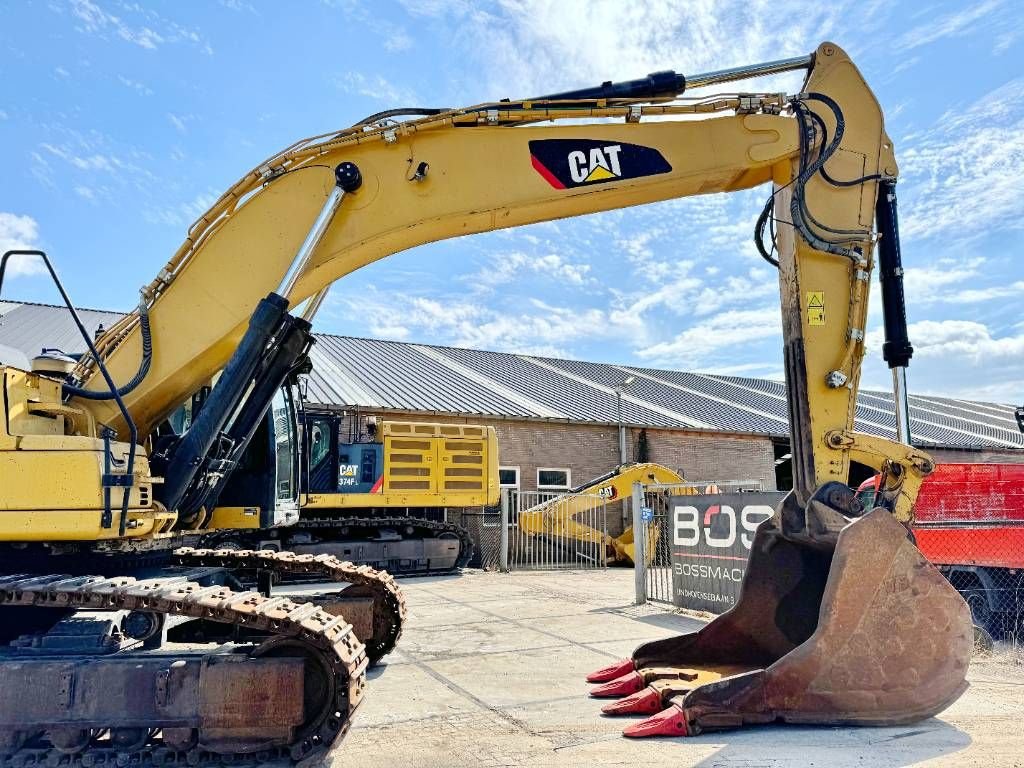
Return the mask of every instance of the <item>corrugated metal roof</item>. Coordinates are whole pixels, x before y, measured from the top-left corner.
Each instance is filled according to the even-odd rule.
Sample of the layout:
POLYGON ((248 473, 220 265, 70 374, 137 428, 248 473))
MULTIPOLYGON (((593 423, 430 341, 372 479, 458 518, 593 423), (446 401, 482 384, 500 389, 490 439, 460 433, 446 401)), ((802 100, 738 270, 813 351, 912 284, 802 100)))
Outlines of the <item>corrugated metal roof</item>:
MULTIPOLYGON (((6 301, 0 304, 0 344, 19 351, 29 360, 39 354, 43 348, 58 349, 68 354, 84 353, 86 347, 79 332, 66 308, 49 305, 6 301)), ((99 326, 109 327, 122 317, 123 313, 86 309, 76 309, 89 334, 94 335, 99 326)))
MULTIPOLYGON (((319 334, 312 355, 314 370, 310 377, 309 397, 315 404, 530 419, 555 419, 578 422, 613 423, 617 420, 615 389, 628 376, 636 377, 623 398, 623 421, 634 426, 693 429, 783 437, 788 435, 785 386, 779 381, 675 371, 319 334)), ((1024 449, 1024 436, 1018 431, 1011 406, 944 397, 910 396, 913 442, 931 447, 1024 449)), ((75 354, 84 348, 68 313, 62 307, 14 302, 0 303, 0 356, 5 345, 31 358, 45 345, 75 354)), ((867 433, 893 438, 895 425, 891 393, 861 391, 856 412, 856 428, 867 433)), ((101 323, 107 327, 120 317, 120 313, 79 310, 91 333, 101 323)))

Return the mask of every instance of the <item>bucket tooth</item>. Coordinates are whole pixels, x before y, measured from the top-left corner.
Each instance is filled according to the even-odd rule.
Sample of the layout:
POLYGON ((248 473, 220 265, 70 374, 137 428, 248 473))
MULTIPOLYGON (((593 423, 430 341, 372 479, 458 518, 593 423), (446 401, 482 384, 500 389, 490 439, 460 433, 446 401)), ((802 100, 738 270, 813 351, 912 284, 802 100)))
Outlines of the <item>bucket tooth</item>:
POLYGON ((682 707, 676 704, 672 704, 659 713, 640 722, 629 725, 623 731, 624 737, 639 738, 659 736, 690 736, 686 715, 682 707))
POLYGON ((880 507, 819 539, 804 532, 783 534, 781 513, 758 527, 737 605, 696 632, 641 645, 632 655, 635 671, 591 692, 600 696, 632 695, 648 684, 676 706, 626 730, 630 736, 696 733, 750 724, 776 722, 858 725, 897 725, 915 722, 937 714, 962 695, 973 641, 969 610, 960 595, 910 541, 906 528, 880 507))
POLYGON ((590 691, 591 697, 599 698, 616 697, 623 696, 635 693, 641 690, 646 684, 644 678, 640 672, 634 671, 597 687, 590 691))
POLYGON ((634 664, 632 658, 626 658, 591 673, 587 675, 586 680, 589 683, 602 683, 611 681, 634 670, 634 664))
POLYGON ((602 712, 611 715, 636 714, 655 714, 663 709, 663 701, 661 691, 653 686, 648 686, 647 688, 618 700, 609 703, 602 707, 602 712))

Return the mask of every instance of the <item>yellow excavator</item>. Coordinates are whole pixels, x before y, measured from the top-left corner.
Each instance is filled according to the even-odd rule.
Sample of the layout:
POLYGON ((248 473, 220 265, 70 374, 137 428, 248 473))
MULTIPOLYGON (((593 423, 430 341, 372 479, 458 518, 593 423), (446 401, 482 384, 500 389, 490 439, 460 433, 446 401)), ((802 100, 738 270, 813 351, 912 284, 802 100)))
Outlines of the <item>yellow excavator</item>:
POLYGON ((628 660, 591 678, 613 679, 612 696, 633 688, 664 711, 637 731, 686 734, 767 721, 882 724, 911 722, 938 712, 963 692, 972 643, 969 609, 907 536, 920 483, 933 467, 930 457, 908 445, 904 370, 913 351, 907 339, 896 215, 897 162, 877 101, 846 53, 827 42, 809 56, 687 77, 672 72, 520 101, 499 101, 461 109, 401 109, 378 114, 348 129, 299 141, 243 176, 191 227, 181 248, 141 295, 139 308, 94 342, 83 331, 90 352, 67 376, 1 367, 4 412, 0 425, 0 750, 7 765, 210 764, 305 760, 324 754, 345 733, 364 691, 367 654, 385 653, 397 638, 404 609, 400 593, 386 575, 328 557, 242 550, 197 551, 181 545, 255 507, 264 527, 294 521, 297 455, 288 382, 304 367, 311 321, 329 284, 368 263, 428 241, 669 199, 772 185, 755 232, 763 257, 778 267, 795 488, 757 532, 739 604, 698 632, 641 645, 628 660), (871 273, 879 258, 887 338, 883 353, 895 375, 898 441, 859 433, 853 427, 871 273), (263 593, 281 571, 304 571, 351 584, 343 615, 330 615, 316 604, 263 593), (791 70, 807 71, 799 94, 731 92, 691 97, 685 91, 791 70), (863 510, 848 485, 851 460, 883 474, 874 509, 863 510), (188 431, 178 432, 168 417, 190 398, 195 406, 188 431), (238 591, 241 571, 264 589, 238 591), (164 643, 183 638, 208 645, 190 650, 164 643), (366 616, 363 645, 349 622, 366 616))
POLYGON ((286 549, 301 554, 330 554, 347 561, 367 564, 395 575, 432 575, 448 573, 470 564, 475 545, 467 529, 443 516, 448 509, 494 506, 499 503, 499 462, 496 432, 492 426, 372 420, 372 432, 345 440, 342 416, 331 411, 304 410, 302 414, 303 452, 300 475, 300 504, 298 521, 288 525, 261 529, 256 511, 204 537, 204 547, 230 546, 263 550, 286 549))
MULTIPOLYGON (((631 525, 619 536, 613 537, 580 521, 578 515, 603 505, 629 498, 634 482, 648 484, 681 484, 685 482, 682 476, 667 467, 654 463, 643 462, 623 465, 568 492, 543 501, 519 513, 517 520, 520 531, 527 535, 553 540, 558 545, 572 546, 578 543, 590 545, 600 542, 604 544, 606 560, 609 564, 632 565, 635 561, 634 531, 631 525)), ((655 551, 659 529, 652 526, 649 530, 646 551, 648 564, 655 551)), ((674 491, 674 495, 691 495, 697 493, 695 489, 681 487, 674 491)))

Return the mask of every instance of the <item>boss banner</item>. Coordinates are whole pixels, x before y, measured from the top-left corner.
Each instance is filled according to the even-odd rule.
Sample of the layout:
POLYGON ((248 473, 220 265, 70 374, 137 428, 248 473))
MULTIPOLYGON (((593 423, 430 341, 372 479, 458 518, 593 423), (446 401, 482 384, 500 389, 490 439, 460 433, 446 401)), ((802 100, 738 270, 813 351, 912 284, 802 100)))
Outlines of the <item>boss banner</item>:
POLYGON ((785 494, 781 492, 752 492, 672 497, 670 505, 669 525, 673 586, 673 602, 678 607, 722 614, 737 602, 755 530, 759 524, 770 517, 785 494))

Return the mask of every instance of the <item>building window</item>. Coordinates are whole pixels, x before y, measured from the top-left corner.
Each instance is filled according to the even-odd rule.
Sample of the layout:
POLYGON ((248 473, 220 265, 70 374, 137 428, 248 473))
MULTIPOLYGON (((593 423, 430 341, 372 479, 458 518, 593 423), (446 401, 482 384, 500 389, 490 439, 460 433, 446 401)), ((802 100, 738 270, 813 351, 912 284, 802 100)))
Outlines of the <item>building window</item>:
MULTIPOLYGON (((498 467, 498 487, 502 488, 504 494, 508 494, 509 500, 509 527, 515 527, 516 511, 519 505, 519 467, 498 467)), ((501 517, 501 507, 495 507, 492 513, 483 515, 483 528, 497 528, 501 517)))
POLYGON ((499 468, 499 486, 502 488, 514 488, 518 489, 520 486, 520 467, 503 466, 499 468))
POLYGON ((568 490, 571 486, 571 473, 569 469, 565 468, 542 468, 537 468, 537 490, 568 490))

